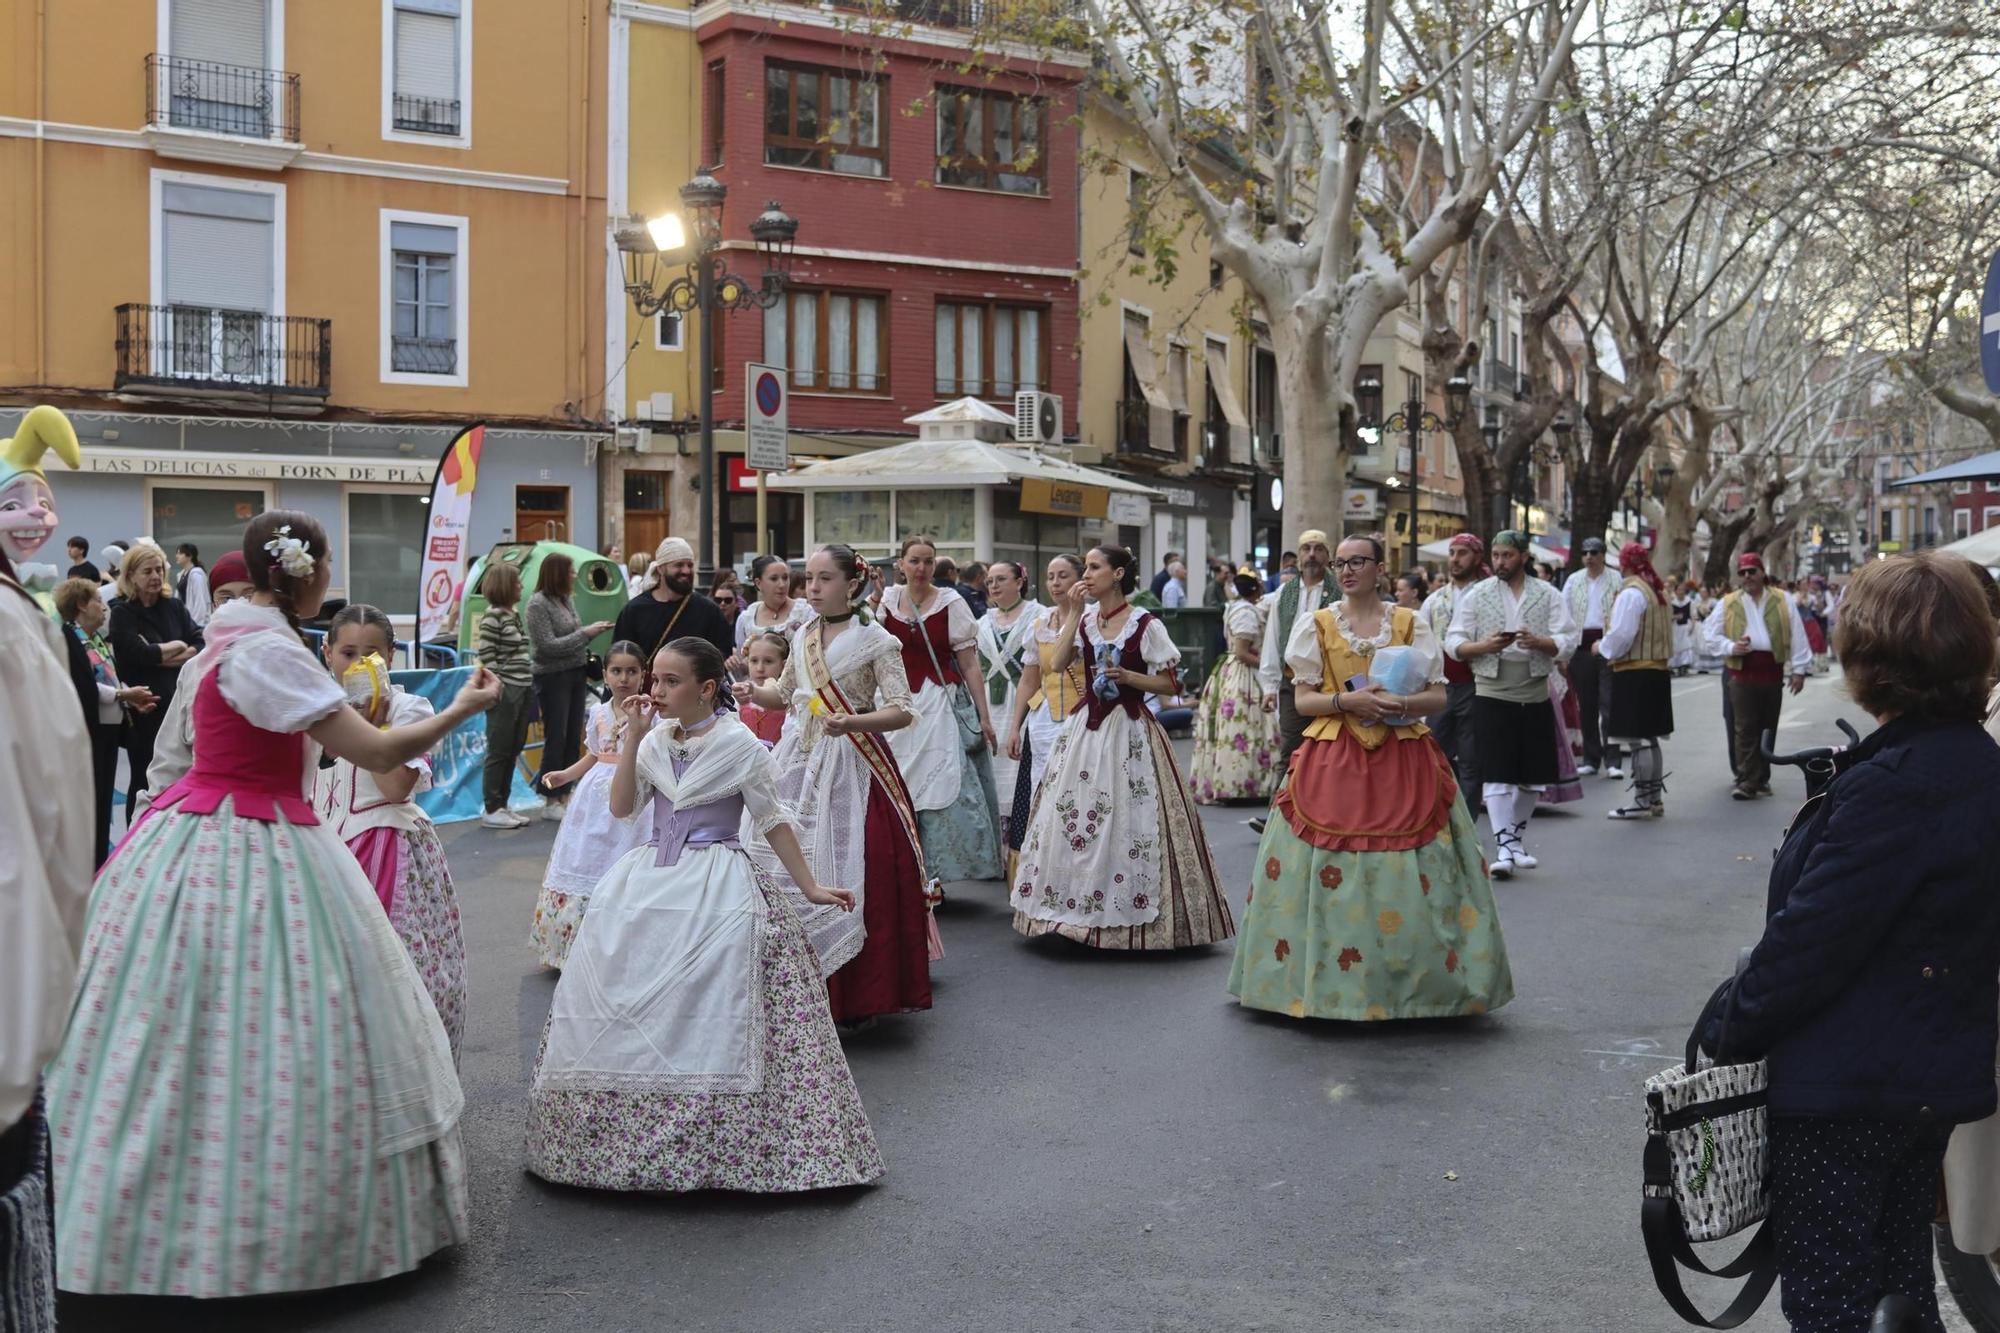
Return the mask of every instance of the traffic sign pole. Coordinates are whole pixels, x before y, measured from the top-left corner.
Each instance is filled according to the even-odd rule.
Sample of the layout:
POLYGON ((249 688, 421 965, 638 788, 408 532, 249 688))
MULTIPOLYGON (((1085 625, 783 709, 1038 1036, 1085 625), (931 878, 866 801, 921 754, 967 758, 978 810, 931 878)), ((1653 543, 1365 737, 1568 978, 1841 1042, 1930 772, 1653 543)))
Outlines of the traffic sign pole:
POLYGON ((755 508, 758 550, 765 551, 768 538, 768 502, 766 478, 766 472, 760 469, 756 473, 755 508))
POLYGON ((788 398, 784 368, 749 362, 746 366, 746 464, 756 471, 756 503, 757 543, 761 546, 768 541, 768 513, 767 472, 788 468, 788 398))

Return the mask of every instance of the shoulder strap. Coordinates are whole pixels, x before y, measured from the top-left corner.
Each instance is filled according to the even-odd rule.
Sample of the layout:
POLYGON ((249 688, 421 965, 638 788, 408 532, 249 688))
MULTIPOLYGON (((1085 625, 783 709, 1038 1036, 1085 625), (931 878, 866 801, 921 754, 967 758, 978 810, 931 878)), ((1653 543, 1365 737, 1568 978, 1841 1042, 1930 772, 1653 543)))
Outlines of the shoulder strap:
POLYGON ((1648 1197, 1642 1201, 1642 1232, 1657 1289, 1684 1321, 1705 1329, 1725 1330, 1739 1327, 1759 1309, 1778 1277, 1772 1221, 1764 1221, 1736 1258, 1712 1270, 1695 1255, 1684 1235, 1671 1199, 1648 1197), (1703 1315, 1683 1289, 1678 1268, 1681 1264, 1707 1277, 1747 1279, 1728 1306, 1712 1319, 1703 1315))
POLYGON ((674 611, 647 659, 649 668, 652 660, 671 638, 674 629, 689 603, 693 600, 694 594, 690 593, 678 600, 674 611))

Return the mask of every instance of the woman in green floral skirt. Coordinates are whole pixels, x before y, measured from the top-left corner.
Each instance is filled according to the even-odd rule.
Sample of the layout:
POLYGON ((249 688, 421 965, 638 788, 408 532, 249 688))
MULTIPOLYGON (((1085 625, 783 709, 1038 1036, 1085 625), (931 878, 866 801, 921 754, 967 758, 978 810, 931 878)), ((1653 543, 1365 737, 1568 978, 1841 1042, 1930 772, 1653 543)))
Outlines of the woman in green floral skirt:
POLYGON ((1297 1017, 1366 1020, 1449 1017, 1489 1012, 1513 998, 1511 974, 1476 830, 1443 752, 1419 719, 1442 710, 1445 701, 1440 648, 1427 622, 1409 609, 1384 605, 1377 591, 1382 549, 1377 538, 1351 538, 1341 543, 1334 565, 1344 597, 1296 625, 1287 649, 1300 714, 1312 719, 1261 842, 1228 988, 1244 1005, 1297 1017), (1391 645, 1412 647, 1428 658, 1423 692, 1396 697, 1366 680, 1374 653, 1391 645))

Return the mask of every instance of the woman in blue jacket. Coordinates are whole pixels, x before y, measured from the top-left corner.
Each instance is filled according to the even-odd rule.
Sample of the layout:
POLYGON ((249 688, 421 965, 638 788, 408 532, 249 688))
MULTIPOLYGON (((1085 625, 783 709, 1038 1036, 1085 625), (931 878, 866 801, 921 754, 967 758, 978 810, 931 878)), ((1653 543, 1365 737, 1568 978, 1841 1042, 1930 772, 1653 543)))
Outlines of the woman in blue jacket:
POLYGON ((1954 557, 1928 553, 1869 562, 1853 577, 1837 633, 1839 655, 1852 697, 1880 723, 1875 732, 1841 758, 1838 776, 1797 818, 1773 867, 1766 932, 1702 1031, 1702 1044, 1720 1063, 1768 1059, 1772 1203, 1784 1313, 1794 1331, 1863 1333, 1881 1296, 1899 1291, 1918 1303, 1927 1330, 1942 1330, 1935 1298, 1930 1230, 1943 1155, 1953 1126, 1995 1111, 1996 1004, 2000 1001, 2000 749, 1981 727, 1996 666, 1996 624, 1968 564, 1954 557))

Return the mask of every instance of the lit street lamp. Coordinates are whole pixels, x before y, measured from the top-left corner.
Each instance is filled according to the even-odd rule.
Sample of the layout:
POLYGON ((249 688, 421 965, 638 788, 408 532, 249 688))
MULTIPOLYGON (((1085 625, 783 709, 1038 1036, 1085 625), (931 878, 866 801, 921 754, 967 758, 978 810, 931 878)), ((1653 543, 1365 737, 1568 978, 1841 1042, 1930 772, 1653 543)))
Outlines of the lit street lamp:
MULTIPOLYGON (((1418 461, 1422 431, 1451 434, 1463 419, 1470 399, 1471 385, 1463 375, 1453 375, 1446 383, 1447 416, 1441 417, 1425 408, 1421 401, 1413 399, 1385 421, 1378 419, 1383 406, 1382 383, 1372 376, 1364 376, 1356 385, 1357 410, 1360 422, 1358 432, 1367 440, 1406 431, 1409 451, 1408 485, 1409 497, 1409 555, 1406 568, 1414 568, 1418 562, 1419 548, 1418 525, 1419 488, 1418 461)), ((1392 488, 1404 483, 1392 476, 1387 483, 1392 488)))
POLYGON ((772 308, 782 298, 799 223, 772 201, 748 228, 763 257, 764 271, 758 284, 727 271, 720 255, 722 207, 728 190, 705 170, 679 191, 687 221, 673 212, 647 220, 634 216, 620 220, 615 237, 623 258, 626 290, 641 318, 652 318, 664 311, 700 311, 700 560, 701 576, 705 581, 715 570, 715 492, 713 382, 715 316, 722 311, 772 308), (670 277, 676 265, 684 271, 670 277))

